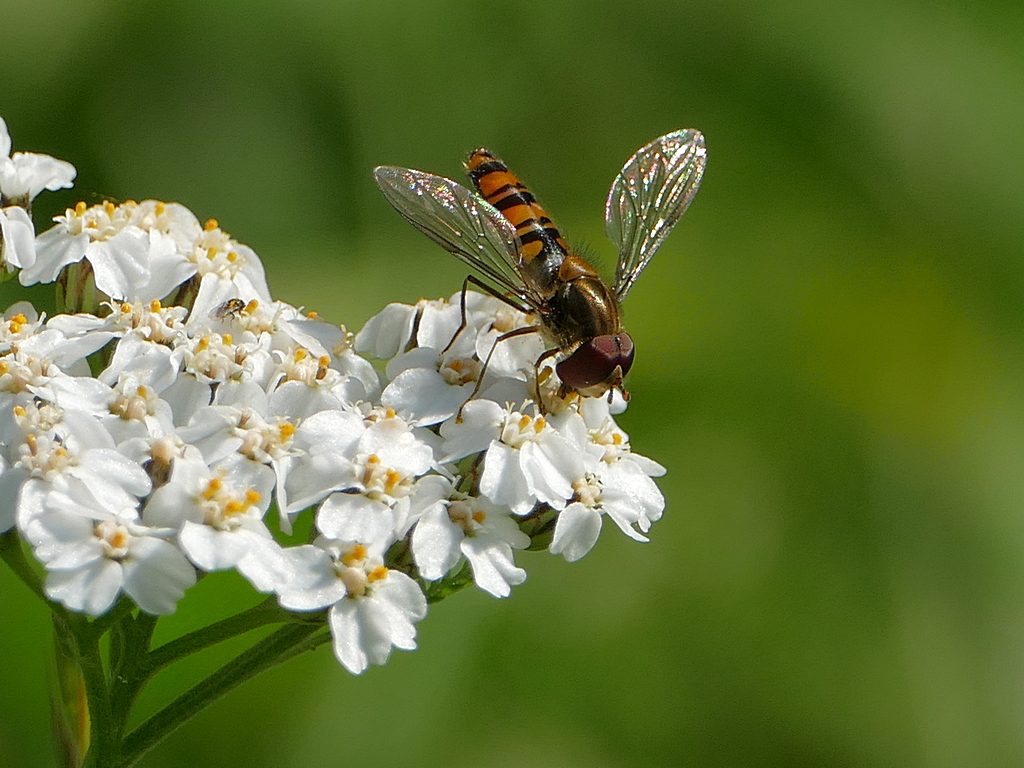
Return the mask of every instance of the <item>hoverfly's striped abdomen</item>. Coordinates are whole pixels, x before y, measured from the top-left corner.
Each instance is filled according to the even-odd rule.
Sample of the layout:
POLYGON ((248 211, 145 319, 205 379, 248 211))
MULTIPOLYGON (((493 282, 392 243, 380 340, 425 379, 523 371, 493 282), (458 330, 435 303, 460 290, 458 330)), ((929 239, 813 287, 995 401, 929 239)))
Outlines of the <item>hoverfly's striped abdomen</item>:
POLYGON ((508 170, 506 165, 486 149, 480 148, 471 154, 466 164, 469 177, 481 195, 502 214, 515 227, 524 261, 529 264, 541 255, 548 256, 543 261, 558 261, 568 250, 558 230, 544 209, 517 176, 508 170), (551 259, 556 253, 558 258, 551 259))

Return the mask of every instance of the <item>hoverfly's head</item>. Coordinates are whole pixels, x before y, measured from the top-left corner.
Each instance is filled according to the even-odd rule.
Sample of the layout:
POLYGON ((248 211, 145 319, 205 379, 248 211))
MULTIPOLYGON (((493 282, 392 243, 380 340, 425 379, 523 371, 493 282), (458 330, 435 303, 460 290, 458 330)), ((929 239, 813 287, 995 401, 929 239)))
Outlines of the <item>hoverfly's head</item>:
POLYGON ((597 336, 583 343, 567 358, 556 365, 557 374, 566 387, 588 397, 600 397, 614 389, 621 388, 622 382, 634 361, 634 344, 628 333, 621 332, 614 335, 597 336))

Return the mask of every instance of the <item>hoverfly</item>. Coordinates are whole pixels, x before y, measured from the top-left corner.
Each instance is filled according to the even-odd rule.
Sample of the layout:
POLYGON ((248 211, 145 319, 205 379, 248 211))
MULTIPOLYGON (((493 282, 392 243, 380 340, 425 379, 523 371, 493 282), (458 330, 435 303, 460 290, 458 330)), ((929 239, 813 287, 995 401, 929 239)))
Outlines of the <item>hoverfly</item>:
POLYGON ((553 222, 522 182, 495 156, 482 147, 471 154, 465 166, 478 195, 453 180, 413 169, 385 166, 375 168, 376 181, 389 203, 414 226, 491 282, 468 276, 463 289, 463 328, 465 324, 464 295, 470 282, 521 311, 537 315, 540 324, 513 330, 499 337, 495 344, 512 336, 539 332, 550 347, 534 364, 537 371, 548 357, 562 355, 555 367, 565 392, 596 398, 622 389, 622 382, 634 359, 634 342, 622 328, 619 305, 697 193, 706 166, 706 148, 703 135, 694 128, 667 133, 645 145, 629 158, 612 184, 606 204, 606 233, 619 250, 614 282, 610 287, 584 258, 570 252, 553 222))

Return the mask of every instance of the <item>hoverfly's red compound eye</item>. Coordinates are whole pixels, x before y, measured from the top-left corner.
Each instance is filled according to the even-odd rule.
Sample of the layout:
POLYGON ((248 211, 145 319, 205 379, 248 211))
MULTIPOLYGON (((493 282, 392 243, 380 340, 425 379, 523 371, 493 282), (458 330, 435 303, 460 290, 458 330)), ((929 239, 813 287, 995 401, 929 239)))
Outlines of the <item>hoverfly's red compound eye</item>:
POLYGON ((556 370, 561 380, 566 386, 587 396, 598 396, 611 388, 619 385, 631 367, 634 357, 634 344, 628 333, 622 332, 615 335, 606 335, 593 338, 581 344, 571 356, 557 364, 556 370))

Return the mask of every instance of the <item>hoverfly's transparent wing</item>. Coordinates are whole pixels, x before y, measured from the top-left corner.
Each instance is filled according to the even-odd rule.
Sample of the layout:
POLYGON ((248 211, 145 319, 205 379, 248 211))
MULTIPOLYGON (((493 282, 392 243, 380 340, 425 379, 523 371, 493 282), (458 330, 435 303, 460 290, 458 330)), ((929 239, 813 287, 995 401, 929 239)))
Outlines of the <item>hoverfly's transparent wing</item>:
POLYGON ((416 170, 389 166, 379 166, 374 171, 375 179, 385 197, 394 208, 414 226, 446 250, 512 294, 532 298, 532 292, 526 287, 520 274, 521 256, 514 228, 502 214, 482 198, 453 180, 416 170))
POLYGON ((683 129, 658 138, 638 150, 626 163, 612 185, 606 205, 606 233, 620 251, 613 290, 620 302, 689 205, 698 189, 706 164, 706 148, 703 135, 695 129, 683 129))

